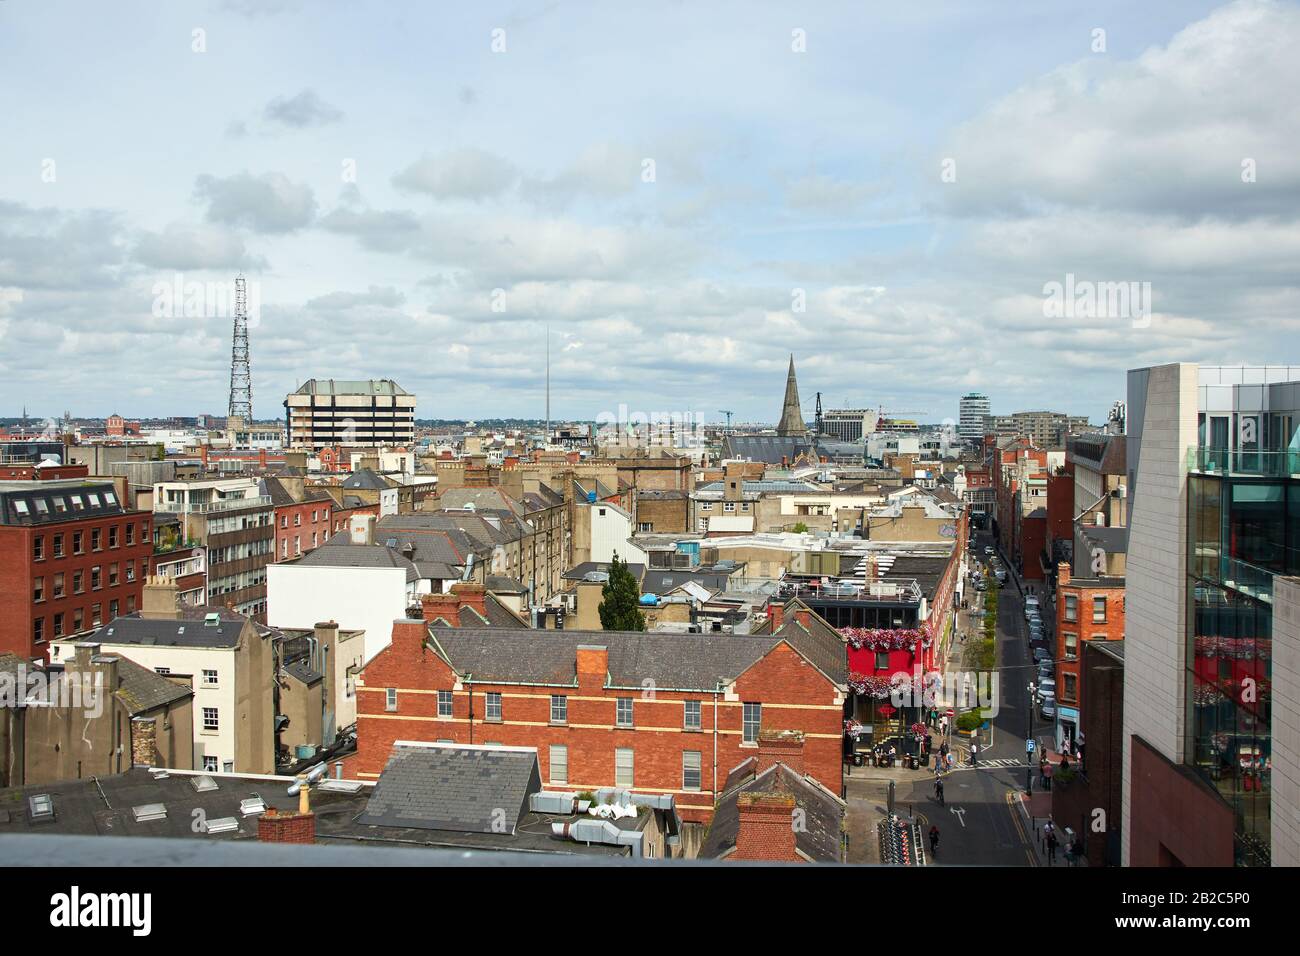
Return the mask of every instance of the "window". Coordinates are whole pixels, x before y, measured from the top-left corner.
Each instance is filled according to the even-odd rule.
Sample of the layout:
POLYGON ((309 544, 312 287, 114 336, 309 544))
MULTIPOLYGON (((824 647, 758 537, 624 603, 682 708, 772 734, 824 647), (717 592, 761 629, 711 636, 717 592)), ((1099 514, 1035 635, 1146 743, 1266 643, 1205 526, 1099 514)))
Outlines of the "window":
POLYGON ((210 687, 218 686, 218 673, 216 669, 202 669, 203 686, 210 687))
POLYGON ((288 518, 287 514, 282 514, 281 519, 281 529, 287 529, 288 525, 288 518))
POLYGON ((109 564, 108 579, 108 585, 111 587, 116 587, 119 582, 119 566, 117 563, 109 564))
POLYGON ((53 546, 53 557, 60 558, 64 556, 64 537, 61 533, 53 536, 52 542, 53 546))
POLYGON ((73 554, 80 554, 84 553, 84 539, 82 531, 73 531, 73 554))
POLYGON ((125 539, 125 543, 128 547, 134 544, 134 524, 128 523, 124 525, 125 539))
POLYGON ((128 583, 135 581, 135 566, 134 561, 127 561, 125 565, 125 579, 128 583))
POLYGON ((486 694, 485 715, 486 719, 492 721, 498 721, 502 719, 502 694, 499 692, 489 692, 486 694))
POLYGON ((392 712, 397 711, 398 707, 397 688, 386 688, 386 711, 392 712))
POLYGON ((301 526, 302 521, 302 517, 301 513, 295 513, 294 518, 294 523, 295 527, 301 526))
POLYGON ((645 533, 649 533, 653 532, 653 522, 642 522, 638 524, 638 532, 645 533))
POLYGON ((91 547, 93 551, 97 551, 102 550, 102 530, 97 528, 91 530, 91 547))
POLYGON ((114 525, 108 528, 108 547, 111 549, 119 547, 118 532, 118 527, 114 525))
POLYGON ((44 617, 36 617, 33 623, 33 640, 38 643, 44 640, 44 617))
POLYGON ((33 560, 44 560, 44 536, 35 536, 33 539, 33 560))
POLYGON ((60 598, 64 596, 65 588, 65 576, 63 572, 59 572, 53 576, 53 598, 60 598))
POLYGON ((99 590, 102 586, 101 576, 102 572, 100 566, 95 566, 91 568, 91 590, 99 590))
POLYGON ((437 693, 437 713, 439 717, 451 717, 453 714, 453 699, 451 690, 439 690, 437 693))
POLYGON ((217 732, 219 728, 218 709, 214 707, 202 707, 202 726, 205 731, 217 732))
POLYGON ((53 634, 55 638, 62 636, 64 632, 64 614, 61 612, 53 615, 53 634))
POLYGON ((683 751, 683 789, 689 791, 698 791, 701 787, 701 753, 697 751, 683 751))
POLYGON ((33 581, 33 602, 40 602, 44 600, 44 577, 36 577, 33 581))
POLYGON ((743 706, 743 742, 748 743, 756 743, 758 740, 761 722, 761 703, 745 702, 743 706))
POLYGON ((616 712, 616 723, 618 727, 632 727, 633 723, 633 699, 621 697, 617 699, 616 712))
POLYGON ((99 602, 91 605, 91 625, 96 627, 102 624, 102 606, 99 602))
POLYGON ((567 746, 561 745, 551 745, 549 749, 549 767, 550 783, 555 784, 568 784, 568 773, 567 746))
POLYGON ((1077 609, 1078 599, 1077 595, 1071 594, 1065 595, 1065 621, 1077 621, 1077 609))
POLYGON ((889 669, 889 652, 885 651, 877 651, 875 654, 875 668, 877 671, 889 669))
POLYGON ((615 772, 615 780, 616 786, 625 787, 634 787, 634 751, 630 748, 617 748, 615 754, 616 761, 615 772))
POLYGON ((697 700, 688 700, 684 702, 684 729, 691 730, 701 730, 701 702, 697 700))
POLYGON ((73 571, 73 593, 78 594, 83 593, 83 573, 81 570, 73 571))
POLYGON ((111 621, 116 619, 119 615, 119 601, 116 599, 109 601, 109 620, 111 621))
POLYGON ((1093 623, 1102 623, 1106 621, 1106 608, 1107 598, 1104 596, 1097 596, 1093 598, 1093 623))
POLYGON ((724 513, 734 513, 735 509, 735 502, 729 501, 724 503, 724 513))
POLYGON ((713 506, 712 502, 707 501, 703 501, 699 503, 699 509, 703 511, 711 511, 713 506))
POLYGON ((83 628, 83 608, 76 608, 73 612, 73 633, 80 632, 83 628))
POLYGON ((1076 700, 1077 694, 1077 683, 1078 679, 1077 675, 1070 673, 1063 674, 1064 681, 1063 688, 1063 699, 1071 701, 1076 700))
POLYGON ((567 697, 562 695, 551 695, 550 718, 551 723, 567 723, 567 697))
POLYGON ((1072 659, 1078 657, 1078 639, 1076 634, 1067 633, 1063 635, 1064 637, 1064 651, 1066 659, 1072 659))
POLYGON ((203 770, 206 772, 219 772, 219 757, 206 755, 203 758, 203 770))

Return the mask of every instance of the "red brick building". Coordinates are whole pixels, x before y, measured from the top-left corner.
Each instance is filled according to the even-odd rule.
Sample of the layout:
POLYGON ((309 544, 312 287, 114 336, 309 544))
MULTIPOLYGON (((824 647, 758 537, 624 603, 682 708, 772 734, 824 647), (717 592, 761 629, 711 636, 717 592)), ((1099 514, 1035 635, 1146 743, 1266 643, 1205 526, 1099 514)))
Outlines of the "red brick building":
MULTIPOLYGON (((826 642, 799 628, 781 636, 430 627, 427 620, 395 621, 392 643, 368 663, 358 678, 358 751, 348 771, 359 778, 377 778, 396 740, 502 744, 536 748, 545 788, 579 792, 614 786, 644 792, 672 794, 684 820, 700 823, 710 820, 716 797, 732 768, 758 753, 760 730, 796 730, 804 733, 804 771, 833 792, 840 793, 845 683, 842 643, 835 637, 826 642)), ((426 616, 442 608, 431 601, 426 616)))
POLYGON ((292 560, 326 543, 333 532, 332 499, 322 492, 320 496, 301 501, 290 501, 286 503, 276 503, 274 512, 275 530, 275 561, 292 560))
POLYGON ((1058 564, 1057 609, 1056 633, 1058 642, 1057 653, 1056 689, 1062 740, 1072 740, 1077 736, 1078 716, 1082 706, 1082 685, 1080 679, 1080 662, 1083 644, 1090 641, 1122 641, 1125 633, 1125 579, 1102 576, 1073 577, 1069 563, 1058 564))
POLYGON ((0 652, 8 651, 25 658, 48 657, 48 641, 84 633, 121 614, 137 610, 153 547, 150 513, 125 509, 111 483, 71 481, 0 482, 0 623, 0 652))

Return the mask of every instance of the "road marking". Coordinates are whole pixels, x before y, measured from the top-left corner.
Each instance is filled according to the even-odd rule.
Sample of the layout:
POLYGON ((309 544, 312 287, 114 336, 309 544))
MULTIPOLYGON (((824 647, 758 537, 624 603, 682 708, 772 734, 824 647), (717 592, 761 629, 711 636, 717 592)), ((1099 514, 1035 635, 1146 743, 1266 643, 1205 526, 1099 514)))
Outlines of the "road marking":
POLYGON ((955 806, 950 808, 950 812, 958 816, 959 821, 961 824, 962 828, 965 828, 964 817, 965 809, 956 807, 955 806))

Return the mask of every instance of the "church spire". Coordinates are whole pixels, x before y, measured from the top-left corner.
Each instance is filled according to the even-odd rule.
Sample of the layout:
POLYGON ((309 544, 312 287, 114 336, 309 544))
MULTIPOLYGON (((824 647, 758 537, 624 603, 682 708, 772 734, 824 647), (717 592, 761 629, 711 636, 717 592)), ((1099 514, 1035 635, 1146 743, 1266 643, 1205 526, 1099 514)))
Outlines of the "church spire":
POLYGON ((777 435, 783 437, 800 437, 806 434, 806 426, 802 416, 793 357, 791 353, 783 407, 781 417, 777 427, 777 435))

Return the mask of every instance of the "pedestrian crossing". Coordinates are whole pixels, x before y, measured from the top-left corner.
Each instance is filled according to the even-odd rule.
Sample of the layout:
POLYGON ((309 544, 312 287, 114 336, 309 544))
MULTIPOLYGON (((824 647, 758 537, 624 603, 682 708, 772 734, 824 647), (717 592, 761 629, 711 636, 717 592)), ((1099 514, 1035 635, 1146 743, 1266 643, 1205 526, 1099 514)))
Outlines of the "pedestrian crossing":
POLYGON ((978 766, 972 768, 967 757, 962 763, 945 773, 985 769, 1006 769, 1010 768, 1023 769, 1026 765, 1023 760, 1012 758, 1000 758, 988 759, 980 758, 978 766))

